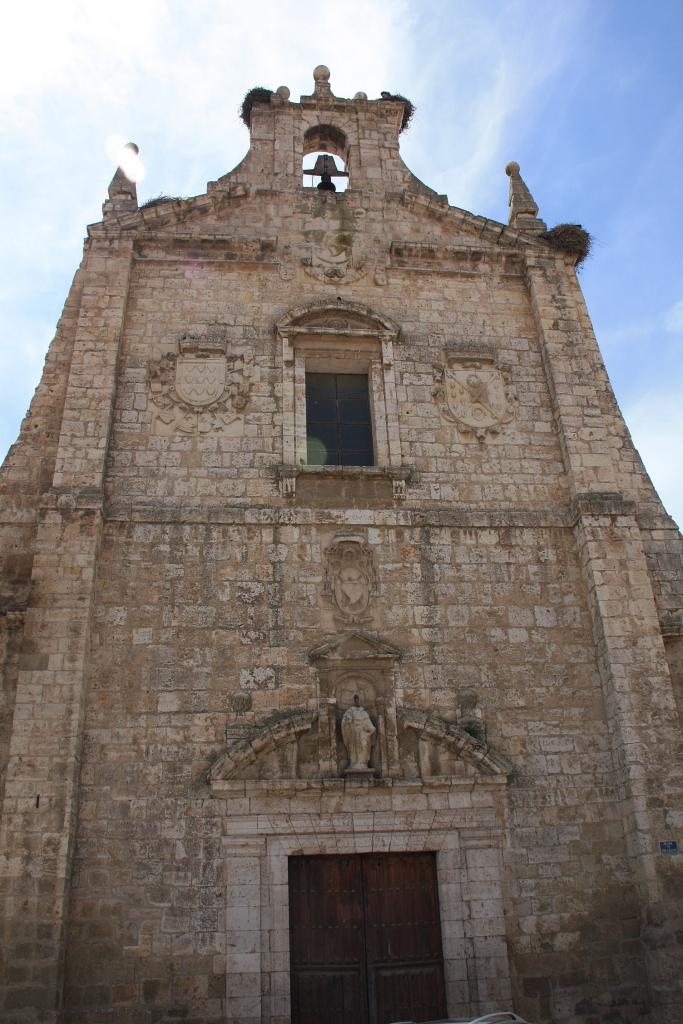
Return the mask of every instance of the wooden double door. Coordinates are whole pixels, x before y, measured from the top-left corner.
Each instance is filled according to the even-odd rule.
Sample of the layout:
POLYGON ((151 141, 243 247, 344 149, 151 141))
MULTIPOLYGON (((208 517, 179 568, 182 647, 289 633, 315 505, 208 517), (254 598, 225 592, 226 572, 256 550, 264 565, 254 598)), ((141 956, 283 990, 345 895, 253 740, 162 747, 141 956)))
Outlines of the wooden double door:
POLYGON ((289 874, 292 1024, 389 1024, 394 1021, 423 1021, 446 1017, 446 1007, 435 853, 389 853, 383 854, 289 857, 289 874))

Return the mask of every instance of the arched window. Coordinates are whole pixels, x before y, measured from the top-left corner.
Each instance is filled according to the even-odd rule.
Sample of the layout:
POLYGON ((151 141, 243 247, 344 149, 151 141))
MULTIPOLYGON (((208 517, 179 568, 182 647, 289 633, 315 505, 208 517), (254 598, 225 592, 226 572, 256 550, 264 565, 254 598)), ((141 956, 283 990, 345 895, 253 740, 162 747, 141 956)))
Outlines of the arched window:
POLYGON ((297 475, 313 472, 377 476, 393 481, 394 498, 405 497, 405 482, 410 474, 402 464, 392 342, 398 335, 398 326, 388 319, 357 303, 343 302, 339 297, 335 303, 315 303, 292 310, 277 323, 277 330, 282 349, 283 463, 280 469, 283 493, 290 498, 294 496, 297 475))
POLYGON ((332 125, 316 125, 307 130, 304 137, 303 181, 304 187, 333 191, 344 191, 348 183, 348 146, 346 135, 339 129, 332 125))

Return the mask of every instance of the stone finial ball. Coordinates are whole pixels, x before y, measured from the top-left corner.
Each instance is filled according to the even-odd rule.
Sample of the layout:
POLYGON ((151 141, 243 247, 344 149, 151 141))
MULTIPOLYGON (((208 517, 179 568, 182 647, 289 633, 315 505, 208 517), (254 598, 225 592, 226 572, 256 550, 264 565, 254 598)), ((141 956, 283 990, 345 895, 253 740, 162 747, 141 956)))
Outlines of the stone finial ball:
POLYGON ((354 95, 354 99, 359 100, 367 100, 367 93, 366 93, 362 91, 359 91, 354 95))
POLYGON ((313 74, 314 79, 317 83, 318 81, 325 82, 329 81, 330 77, 330 72, 329 68, 324 65, 319 65, 314 69, 313 74))
POLYGON ((284 100, 288 100, 290 96, 290 90, 286 85, 282 85, 277 88, 276 92, 279 97, 284 100))
POLYGON ((516 161, 512 161, 507 164, 505 171, 508 176, 520 173, 520 165, 516 161))

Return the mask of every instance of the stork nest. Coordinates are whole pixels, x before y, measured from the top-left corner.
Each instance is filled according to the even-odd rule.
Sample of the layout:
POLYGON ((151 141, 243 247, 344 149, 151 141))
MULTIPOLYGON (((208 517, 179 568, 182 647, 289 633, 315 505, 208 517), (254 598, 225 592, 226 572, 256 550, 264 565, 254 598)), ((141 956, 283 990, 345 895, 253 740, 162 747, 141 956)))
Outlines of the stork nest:
POLYGON ((576 268, 581 266, 590 254, 593 240, 591 234, 580 225, 565 223, 556 226, 540 235, 554 248, 560 250, 574 257, 576 268))
POLYGON ((246 93, 243 100, 240 108, 239 115, 244 124, 249 128, 251 121, 251 113, 252 107, 256 104, 261 104, 266 105, 270 103, 274 91, 263 87, 254 87, 246 93))
POLYGON ((159 194, 158 196, 151 198, 139 206, 139 210, 144 210, 163 203, 176 202, 182 201, 188 197, 176 196, 170 196, 163 194, 159 194))
POLYGON ((416 110, 415 105, 407 98, 400 94, 383 93, 381 99, 385 100, 402 102, 404 106, 404 110, 401 127, 398 134, 400 134, 407 130, 411 122, 416 110))

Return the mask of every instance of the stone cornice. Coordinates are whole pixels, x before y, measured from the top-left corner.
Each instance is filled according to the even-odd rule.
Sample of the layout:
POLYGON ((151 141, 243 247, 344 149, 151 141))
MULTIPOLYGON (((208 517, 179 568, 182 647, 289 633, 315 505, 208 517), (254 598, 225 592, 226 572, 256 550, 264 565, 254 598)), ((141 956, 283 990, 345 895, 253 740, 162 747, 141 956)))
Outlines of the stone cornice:
MULTIPOLYGON (((557 257, 558 253, 544 239, 532 236, 501 223, 448 204, 446 197, 407 189, 397 192, 365 189, 361 192, 350 189, 336 197, 351 203, 365 198, 388 204, 398 204, 416 213, 444 222, 451 230, 455 229, 472 236, 489 249, 512 249, 557 257)), ((219 215, 236 202, 245 200, 258 202, 265 190, 237 184, 228 189, 213 190, 201 195, 182 200, 170 200, 130 213, 110 215, 106 224, 98 222, 88 225, 88 237, 108 237, 120 235, 137 235, 141 239, 159 229, 168 229, 209 216, 219 215)), ((267 194, 271 200, 276 197, 314 202, 320 197, 309 195, 310 190, 302 189, 268 189, 267 194)), ((199 231, 197 241, 202 237, 199 231)))
POLYGON ((600 517, 633 516, 637 505, 633 502, 625 500, 624 496, 618 492, 591 492, 577 493, 572 502, 570 512, 574 523, 584 517, 600 517))
POLYGON ((568 528, 574 524, 569 508, 553 507, 538 509, 494 509, 466 507, 456 508, 452 506, 415 509, 407 508, 347 509, 301 508, 282 505, 227 504, 216 501, 213 505, 206 500, 194 502, 152 499, 141 497, 137 499, 110 500, 106 504, 106 518, 111 521, 161 523, 179 522, 183 523, 240 525, 329 524, 420 526, 437 526, 466 528, 568 528))

